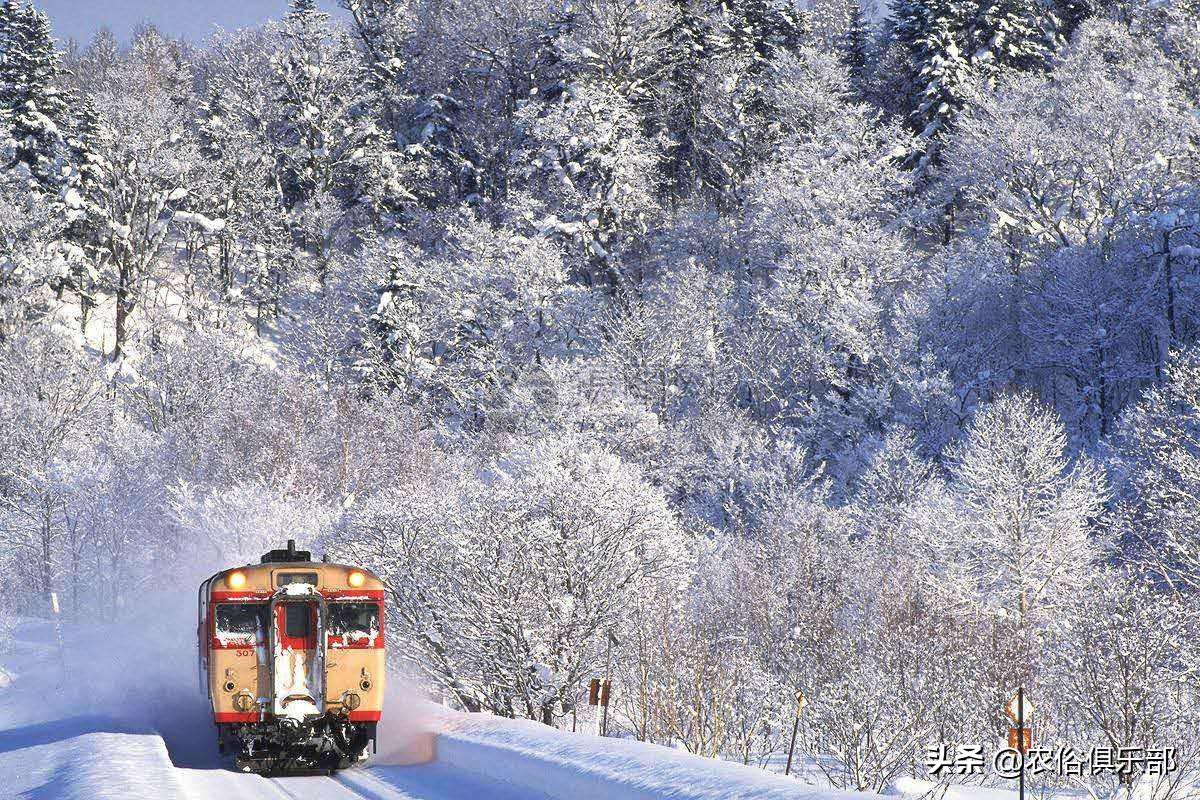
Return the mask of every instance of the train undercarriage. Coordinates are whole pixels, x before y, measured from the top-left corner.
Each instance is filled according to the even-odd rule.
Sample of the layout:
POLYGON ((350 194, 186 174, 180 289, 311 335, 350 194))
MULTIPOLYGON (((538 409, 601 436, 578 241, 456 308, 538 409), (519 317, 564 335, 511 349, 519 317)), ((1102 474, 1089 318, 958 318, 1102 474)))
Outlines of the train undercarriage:
POLYGON ((365 757, 367 750, 376 742, 376 722, 351 722, 342 715, 327 713, 302 720, 290 717, 283 717, 256 722, 223 723, 218 725, 218 748, 222 754, 234 754, 238 771, 267 774, 296 771, 332 771, 348 767, 365 757))

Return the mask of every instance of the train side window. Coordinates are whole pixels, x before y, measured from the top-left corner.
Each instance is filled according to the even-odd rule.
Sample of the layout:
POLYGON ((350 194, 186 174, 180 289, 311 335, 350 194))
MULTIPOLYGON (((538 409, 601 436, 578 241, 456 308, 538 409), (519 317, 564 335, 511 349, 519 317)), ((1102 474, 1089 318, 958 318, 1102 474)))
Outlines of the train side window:
POLYGON ((252 639, 261 637, 265 629, 266 605, 259 603, 220 603, 215 606, 215 628, 218 636, 252 639))
POLYGON ((378 634, 380 628, 379 619, 379 608, 377 603, 347 602, 331 602, 328 606, 329 621, 327 630, 329 635, 343 637, 348 641, 373 637, 378 634))
POLYGON ((293 603, 285 605, 285 634, 290 638, 307 638, 310 634, 310 606, 305 603, 293 603))

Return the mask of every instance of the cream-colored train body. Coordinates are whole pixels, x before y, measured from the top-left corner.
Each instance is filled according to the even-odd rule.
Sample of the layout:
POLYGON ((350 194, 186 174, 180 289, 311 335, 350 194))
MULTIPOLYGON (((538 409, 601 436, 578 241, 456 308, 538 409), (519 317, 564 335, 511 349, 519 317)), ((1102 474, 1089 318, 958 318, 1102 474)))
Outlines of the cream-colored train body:
POLYGON ((339 769, 362 759, 375 740, 382 709, 385 669, 383 586, 379 579, 357 566, 312 561, 309 553, 296 550, 292 540, 286 549, 268 552, 259 564, 233 568, 215 574, 200 585, 198 609, 199 676, 201 689, 211 702, 221 753, 234 752, 240 770, 267 772, 282 769, 339 769))

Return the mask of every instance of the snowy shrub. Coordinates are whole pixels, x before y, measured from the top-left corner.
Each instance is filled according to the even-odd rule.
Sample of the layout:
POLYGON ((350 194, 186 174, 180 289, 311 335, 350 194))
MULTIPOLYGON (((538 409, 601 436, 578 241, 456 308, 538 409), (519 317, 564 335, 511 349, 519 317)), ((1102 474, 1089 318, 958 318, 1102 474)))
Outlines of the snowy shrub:
POLYGON ((478 465, 465 460, 445 465, 457 474, 374 496, 353 507, 332 542, 334 550, 376 570, 386 582, 395 621, 389 630, 394 642, 428 678, 466 708, 550 721, 573 708, 602 658, 608 630, 620 631, 635 593, 653 582, 673 580, 687 557, 686 541, 662 497, 629 465, 578 437, 523 445, 478 465))

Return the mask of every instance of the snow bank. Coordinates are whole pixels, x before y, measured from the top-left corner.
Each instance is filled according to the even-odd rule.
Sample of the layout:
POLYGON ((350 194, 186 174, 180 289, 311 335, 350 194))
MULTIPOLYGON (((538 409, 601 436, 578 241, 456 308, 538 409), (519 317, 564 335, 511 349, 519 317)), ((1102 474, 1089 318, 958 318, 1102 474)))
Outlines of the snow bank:
MULTIPOLYGON (((195 683, 194 614, 190 597, 178 608, 154 604, 154 616, 119 626, 63 626, 67 658, 60 658, 56 628, 45 621, 18 625, 8 652, 0 657, 0 669, 13 673, 12 685, 0 691, 0 782, 0 795, 57 798, 271 797, 261 777, 234 774, 216 751, 210 711, 195 683), (38 666, 27 675, 14 667, 18 664, 38 666)), ((753 768, 693 756, 656 745, 563 732, 532 722, 448 711, 390 677, 377 757, 338 778, 373 797, 475 797, 495 800, 846 800, 852 796, 753 768)), ((323 787, 344 792, 327 780, 301 779, 319 795, 323 787)))
MULTIPOLYGON (((33 797, 52 797, 61 800, 127 800, 134 797, 168 800, 184 800, 185 796, 162 739, 156 733, 98 730, 76 734, 73 720, 64 720, 40 727, 44 739, 36 746, 16 747, 0 755, 0 770, 10 782, 9 787, 33 797)), ((16 729, 14 735, 29 734, 29 729, 16 729)))
MULTIPOLYGON (((952 784, 948 785, 940 785, 930 781, 909 777, 901 777, 896 780, 890 788, 889 794, 905 800, 1016 800, 1017 792, 1012 788, 952 784)), ((1051 796, 1057 800, 1068 800, 1073 797, 1082 800, 1088 795, 1082 791, 1064 790, 1053 791, 1051 796)))
MULTIPOLYGON (((0 762, 0 795, 61 800, 125 800, 129 798, 160 798, 170 800, 184 797, 164 741, 150 725, 105 713, 87 685, 68 685, 61 669, 53 625, 28 621, 18 626, 11 647, 0 668, 0 762), (25 674, 16 670, 14 664, 26 667, 25 674)), ((126 694, 126 707, 132 702, 126 694)))
MULTIPOLYGON (((695 756, 653 744, 559 731, 531 721, 455 713, 438 708, 428 712, 428 724, 435 730, 433 748, 436 762, 455 772, 476 776, 488 783, 523 788, 526 796, 562 800, 848 800, 862 800, 862 795, 812 787, 792 778, 775 775, 756 768, 695 756)), ((415 741, 410 731, 408 743, 415 741)))

